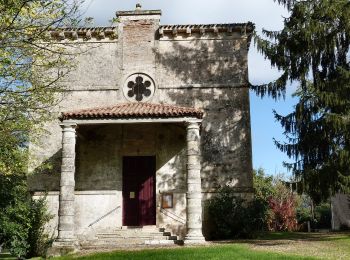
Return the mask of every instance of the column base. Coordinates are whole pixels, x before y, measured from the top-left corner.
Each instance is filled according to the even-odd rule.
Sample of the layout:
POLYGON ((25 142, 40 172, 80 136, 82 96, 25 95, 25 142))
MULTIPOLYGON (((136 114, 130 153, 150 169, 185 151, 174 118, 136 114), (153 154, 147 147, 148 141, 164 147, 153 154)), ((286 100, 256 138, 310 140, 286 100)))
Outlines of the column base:
POLYGON ((69 254, 75 253, 75 252, 79 251, 79 245, 77 240, 73 239, 65 240, 62 239, 58 239, 53 242, 52 246, 48 249, 46 257, 52 257, 63 256, 69 254))
POLYGON ((201 244, 206 243, 205 238, 202 236, 186 236, 184 240, 184 243, 187 244, 201 244))

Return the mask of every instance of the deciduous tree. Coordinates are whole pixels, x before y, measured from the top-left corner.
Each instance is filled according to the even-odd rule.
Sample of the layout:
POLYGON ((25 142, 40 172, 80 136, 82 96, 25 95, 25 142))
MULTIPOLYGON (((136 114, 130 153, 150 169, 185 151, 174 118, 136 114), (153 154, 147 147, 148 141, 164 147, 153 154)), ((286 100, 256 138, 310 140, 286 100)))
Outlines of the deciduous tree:
POLYGON ((51 118, 50 109, 57 101, 57 93, 63 90, 63 86, 59 83, 61 78, 67 73, 72 66, 70 53, 61 44, 56 44, 50 36, 49 31, 60 27, 76 25, 78 16, 78 3, 74 1, 62 0, 0 0, 0 212, 0 244, 11 247, 18 257, 25 255, 29 250, 34 251, 33 246, 26 239, 36 232, 32 230, 34 221, 31 217, 33 210, 33 205, 38 205, 38 213, 44 207, 33 201, 28 196, 26 184, 26 173, 28 164, 27 147, 29 140, 29 131, 33 142, 36 134, 40 129, 41 123, 51 118))
POLYGON ((55 103, 56 93, 62 90, 59 80, 71 65, 69 53, 61 46, 54 43, 48 31, 60 27, 77 24, 77 5, 74 1, 60 0, 0 0, 0 129, 0 172, 9 174, 21 164, 19 159, 23 150, 13 149, 24 145, 28 140, 28 131, 34 131, 40 123, 49 118, 48 108, 55 103))

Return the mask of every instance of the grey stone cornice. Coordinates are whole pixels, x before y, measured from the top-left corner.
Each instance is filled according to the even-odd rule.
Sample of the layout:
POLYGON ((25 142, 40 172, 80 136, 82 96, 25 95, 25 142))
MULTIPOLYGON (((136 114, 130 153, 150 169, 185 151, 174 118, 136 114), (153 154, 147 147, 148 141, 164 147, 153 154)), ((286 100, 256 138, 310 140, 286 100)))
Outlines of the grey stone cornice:
POLYGON ((130 16, 147 15, 161 15, 161 10, 135 10, 133 11, 117 11, 116 14, 117 17, 126 16, 130 16))
POLYGON ((117 37, 117 27, 111 27, 113 26, 109 27, 70 27, 58 28, 49 32, 50 36, 57 40, 61 41, 66 39, 71 40, 76 40, 81 39, 85 40, 96 39, 100 40, 105 39, 116 39, 117 37))
POLYGON ((242 34, 249 34, 253 32, 255 27, 253 23, 249 22, 247 23, 240 23, 218 24, 199 24, 177 25, 161 25, 159 28, 159 35, 161 36, 165 34, 190 34, 194 32, 198 33, 203 34, 207 32, 218 33, 227 33, 238 32, 242 34))
POLYGON ((166 35, 172 37, 176 37, 177 35, 190 36, 194 34, 198 37, 202 37, 209 33, 212 35, 231 35, 234 33, 239 33, 242 37, 247 37, 248 42, 248 50, 253 32, 255 28, 254 23, 250 22, 245 23, 239 23, 217 24, 199 24, 177 25, 160 25, 158 32, 160 39, 166 35))

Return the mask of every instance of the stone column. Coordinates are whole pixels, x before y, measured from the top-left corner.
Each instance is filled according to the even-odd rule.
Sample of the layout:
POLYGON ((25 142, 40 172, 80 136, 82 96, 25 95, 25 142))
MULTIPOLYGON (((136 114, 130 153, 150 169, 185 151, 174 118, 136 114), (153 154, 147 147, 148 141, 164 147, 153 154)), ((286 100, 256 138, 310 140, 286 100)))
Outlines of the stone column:
POLYGON ((74 123, 66 123, 61 125, 62 129, 62 159, 61 174, 60 185, 59 206, 59 210, 58 237, 57 242, 64 242, 65 244, 73 246, 75 240, 76 240, 74 232, 74 207, 75 175, 75 155, 76 133, 75 129, 77 125, 74 123))
POLYGON ((204 242, 205 240, 202 233, 202 201, 201 184, 201 180, 200 147, 200 143, 199 122, 187 122, 187 219, 187 234, 185 238, 186 243, 197 243, 204 242))

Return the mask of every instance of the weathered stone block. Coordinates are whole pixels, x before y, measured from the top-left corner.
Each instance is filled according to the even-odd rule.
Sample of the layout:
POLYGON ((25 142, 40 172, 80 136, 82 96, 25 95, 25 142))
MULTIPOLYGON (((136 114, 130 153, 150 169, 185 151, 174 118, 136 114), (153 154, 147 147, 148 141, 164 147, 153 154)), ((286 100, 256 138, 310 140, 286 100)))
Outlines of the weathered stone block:
MULTIPOLYGON (((65 201, 67 203, 72 203, 73 206, 74 204, 74 191, 72 192, 65 192, 67 189, 65 188, 70 186, 62 186, 61 189, 59 200, 61 204, 61 201, 65 201), (62 188, 64 188, 64 193, 63 191, 62 193, 62 188)), ((71 190, 74 188, 67 188, 69 189, 67 190, 71 190)))
MULTIPOLYGON (((69 91, 57 95, 62 102, 52 110, 58 117, 60 112, 95 107, 106 106, 129 102, 123 91, 127 78, 134 73, 147 74, 154 82, 154 94, 148 102, 199 108, 205 111, 201 125, 195 121, 179 123, 113 124, 98 124, 81 125, 76 129, 75 122, 65 122, 60 128, 58 120, 49 123, 45 129, 50 134, 43 136, 40 146, 31 149, 39 158, 38 166, 42 162, 50 162, 59 156, 59 162, 56 176, 60 177, 61 193, 59 197, 60 209, 54 212, 60 215, 59 238, 73 240, 75 234, 82 238, 92 230, 114 229, 123 225, 123 199, 122 160, 123 156, 156 156, 156 182, 157 226, 168 228, 184 237, 188 225, 188 241, 203 241, 201 230, 202 205, 202 194, 204 199, 215 193, 219 187, 229 184, 241 191, 248 192, 252 187, 252 175, 250 129, 247 53, 250 38, 242 34, 240 30, 231 30, 224 33, 214 28, 211 32, 204 28, 196 31, 193 27, 175 28, 171 33, 161 32, 159 25, 159 15, 135 14, 120 18, 121 23, 114 29, 118 34, 118 39, 103 38, 101 32, 83 41, 78 37, 77 49, 80 54, 76 56, 77 66, 63 82, 69 91), (161 212, 162 196, 165 192, 173 195, 173 208, 167 209, 176 220, 161 212)), ((35 189, 44 190, 48 187, 56 192, 59 185, 47 185, 54 182, 53 175, 36 174, 31 183, 35 183, 35 189)))

